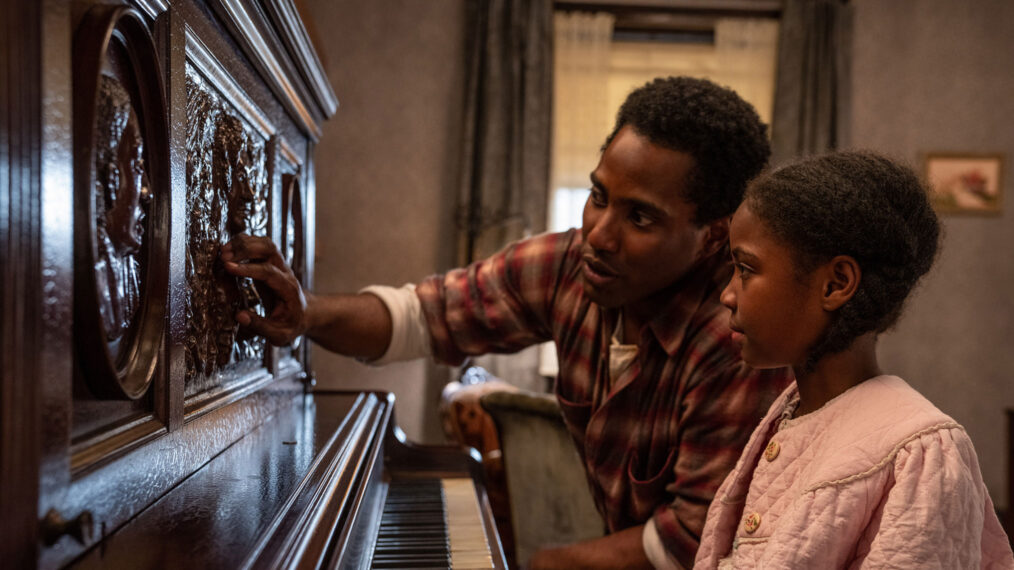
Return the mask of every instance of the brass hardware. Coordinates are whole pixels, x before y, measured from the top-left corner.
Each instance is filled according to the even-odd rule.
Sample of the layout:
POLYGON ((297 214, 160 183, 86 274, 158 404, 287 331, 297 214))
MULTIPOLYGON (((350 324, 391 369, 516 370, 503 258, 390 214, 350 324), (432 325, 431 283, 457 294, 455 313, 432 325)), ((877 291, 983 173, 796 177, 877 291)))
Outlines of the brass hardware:
POLYGON ((92 540, 93 515, 87 510, 83 511, 76 517, 70 520, 64 519, 62 515, 54 509, 50 509, 42 520, 40 534, 44 544, 50 546, 56 543, 65 535, 69 535, 83 546, 92 540))

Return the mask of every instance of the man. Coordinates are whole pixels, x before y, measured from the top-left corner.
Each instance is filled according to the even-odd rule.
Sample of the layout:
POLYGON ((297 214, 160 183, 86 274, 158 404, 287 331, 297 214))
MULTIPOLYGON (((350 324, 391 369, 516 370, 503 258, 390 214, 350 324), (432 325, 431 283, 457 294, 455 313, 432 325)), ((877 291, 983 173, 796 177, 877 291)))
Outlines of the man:
POLYGON ((761 171, 770 153, 764 127, 753 108, 732 92, 700 79, 658 79, 633 92, 622 107, 595 171, 581 229, 516 242, 490 258, 401 289, 371 287, 356 295, 305 296, 269 240, 240 238, 222 250, 228 271, 266 281, 284 300, 268 319, 241 312, 237 320, 278 344, 303 333, 330 350, 381 362, 430 354, 442 362, 459 363, 466 355, 513 351, 550 339, 556 342, 560 370, 555 390, 564 418, 584 462, 592 494, 610 532, 606 537, 538 552, 529 563, 534 568, 692 566, 708 505, 768 405, 788 381, 786 370, 758 372, 745 368, 729 335, 726 312, 717 299, 730 274, 726 242, 730 215, 740 202, 747 182, 761 171))

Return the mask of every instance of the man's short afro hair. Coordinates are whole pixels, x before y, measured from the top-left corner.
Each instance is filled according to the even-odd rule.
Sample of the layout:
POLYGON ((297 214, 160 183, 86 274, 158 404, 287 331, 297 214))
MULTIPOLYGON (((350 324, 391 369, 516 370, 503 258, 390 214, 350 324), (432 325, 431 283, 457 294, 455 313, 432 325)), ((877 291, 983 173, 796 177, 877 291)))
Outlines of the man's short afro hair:
POLYGON ((685 198, 696 206, 695 223, 704 224, 731 214, 741 202, 747 183, 761 172, 766 165, 771 152, 765 126, 754 108, 733 91, 706 80, 687 77, 670 77, 656 79, 633 91, 620 108, 614 129, 607 138, 603 150, 623 127, 628 126, 655 145, 689 154, 697 161, 687 184, 685 198))

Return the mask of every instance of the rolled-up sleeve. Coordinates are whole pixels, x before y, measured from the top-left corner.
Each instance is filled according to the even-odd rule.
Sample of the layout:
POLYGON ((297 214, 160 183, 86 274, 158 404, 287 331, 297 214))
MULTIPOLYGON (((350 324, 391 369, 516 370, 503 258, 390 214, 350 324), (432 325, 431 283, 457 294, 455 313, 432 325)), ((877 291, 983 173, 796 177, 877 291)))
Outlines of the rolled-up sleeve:
POLYGON ((459 364, 466 356, 490 353, 510 353, 552 338, 552 301, 559 281, 561 265, 575 236, 574 230, 560 234, 546 234, 511 244, 493 256, 447 273, 426 278, 416 288, 430 333, 434 358, 444 363, 459 364))
POLYGON ((366 287, 358 292, 371 294, 379 298, 384 304, 391 318, 392 328, 391 340, 385 353, 379 358, 372 360, 363 360, 364 363, 378 366, 390 363, 428 357, 432 355, 430 336, 418 297, 415 292, 415 285, 410 283, 398 288, 375 285, 366 287))

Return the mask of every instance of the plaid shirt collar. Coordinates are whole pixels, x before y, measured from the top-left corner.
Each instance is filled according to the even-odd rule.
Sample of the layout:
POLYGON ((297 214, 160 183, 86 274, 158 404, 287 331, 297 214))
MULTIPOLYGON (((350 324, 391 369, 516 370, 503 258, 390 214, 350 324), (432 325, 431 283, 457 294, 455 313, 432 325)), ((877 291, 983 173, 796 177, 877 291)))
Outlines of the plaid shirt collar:
POLYGON ((662 298, 669 298, 668 302, 648 325, 659 344, 669 356, 674 356, 684 343, 684 339, 694 320, 694 316, 701 312, 702 307, 717 290, 721 291, 731 276, 731 265, 727 246, 696 265, 681 279, 668 288, 662 298))

